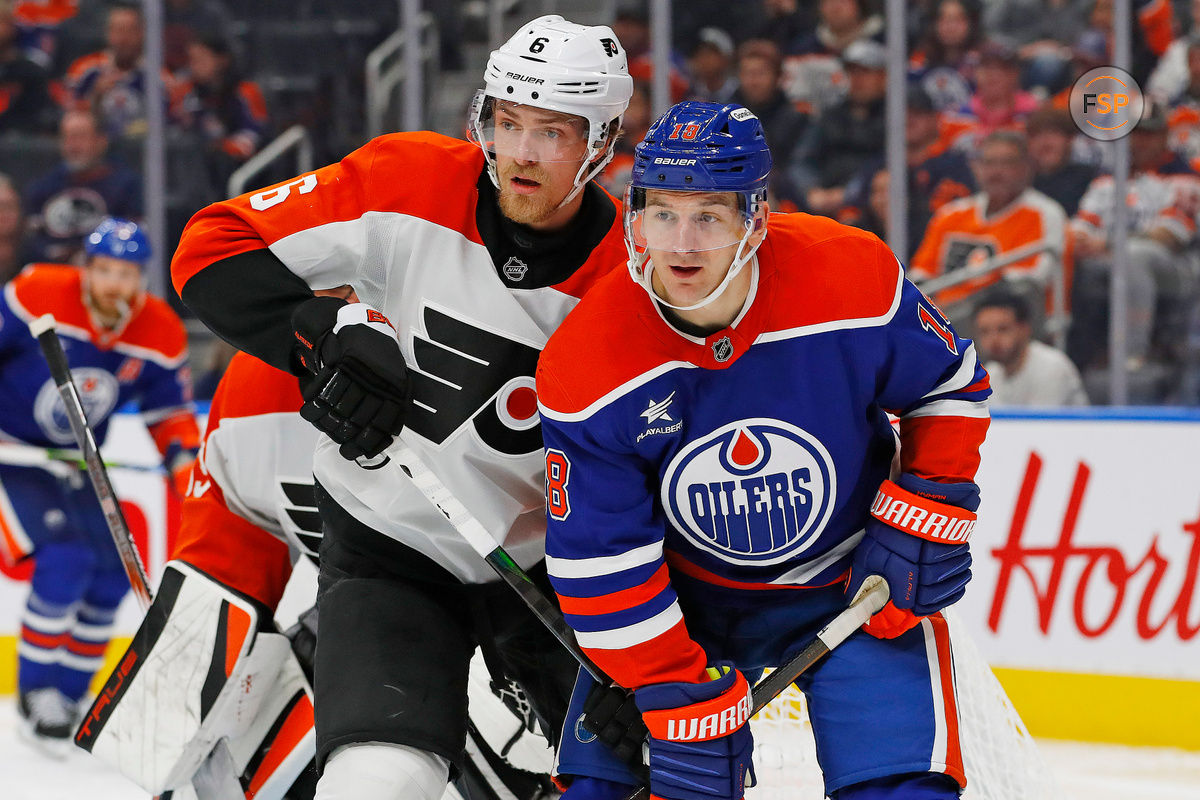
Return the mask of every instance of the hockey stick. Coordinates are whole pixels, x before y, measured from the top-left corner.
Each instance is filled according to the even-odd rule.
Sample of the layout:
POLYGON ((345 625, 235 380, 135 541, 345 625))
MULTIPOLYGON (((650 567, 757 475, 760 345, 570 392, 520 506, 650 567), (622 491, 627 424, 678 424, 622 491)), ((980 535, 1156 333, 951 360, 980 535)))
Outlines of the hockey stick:
MULTIPOLYGON (((65 352, 56 333, 56 321, 53 315, 47 314, 31 321, 30 332, 37 340, 64 405, 65 411, 86 466, 90 481, 99 501, 108 527, 133 591, 143 612, 148 610, 153 599, 149 581, 103 462, 71 374, 65 352)), ((222 740, 218 742, 192 779, 199 800, 244 800, 244 794, 226 743, 222 740)))
MULTIPOLYGON (((67 465, 86 468, 86 462, 81 452, 73 449, 51 448, 42 448, 14 442, 0 442, 0 464, 12 466, 32 466, 67 465)), ((165 476, 166 472, 161 465, 142 464, 108 461, 103 461, 104 466, 109 470, 119 469, 160 474, 165 476)))
MULTIPOLYGON (((445 515, 455 529, 522 598, 534 613, 571 653, 598 683, 606 687, 614 683, 581 650, 560 611, 553 605, 487 530, 449 490, 412 449, 398 438, 386 452, 428 500, 445 515)), ((752 715, 758 713, 800 676, 864 624, 887 603, 891 591, 883 577, 874 575, 867 578, 849 607, 832 619, 802 651, 753 687, 752 715)), ((648 798, 648 790, 644 786, 631 795, 630 800, 648 798)))
POLYGON ((412 449, 397 437, 386 453, 412 481, 421 494, 440 511, 457 531, 488 564, 521 598, 533 613, 597 682, 606 687, 614 683, 587 656, 577 644, 573 632, 556 606, 549 600, 479 521, 449 490, 412 449))

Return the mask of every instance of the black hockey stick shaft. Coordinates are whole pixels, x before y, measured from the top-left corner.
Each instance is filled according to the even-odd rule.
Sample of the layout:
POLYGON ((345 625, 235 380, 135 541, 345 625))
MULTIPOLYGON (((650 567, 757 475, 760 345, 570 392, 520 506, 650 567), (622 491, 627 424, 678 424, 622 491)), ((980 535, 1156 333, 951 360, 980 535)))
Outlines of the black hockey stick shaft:
MULTIPOLYGON (((153 598, 148 578, 104 464, 71 375, 67 358, 56 332, 56 320, 48 314, 35 319, 30 325, 30 330, 37 340, 63 402, 66 413, 92 485, 99 501, 108 527, 133 591, 143 612, 148 610, 153 598)), ((191 779, 199 800, 244 800, 245 796, 225 740, 220 740, 191 779)))
POLYGON ((30 322, 30 330, 37 340, 61 398, 90 480, 101 506, 105 520, 134 593, 143 612, 149 608, 152 598, 149 581, 119 504, 72 378, 66 355, 56 332, 56 322, 52 315, 46 314, 30 322))
MULTIPOLYGON (((851 604, 836 616, 817 633, 813 640, 791 659, 755 685, 752 690, 752 716, 757 714, 803 674, 819 662, 829 653, 864 624, 888 602, 890 592, 887 583, 881 576, 874 575, 867 578, 851 604)), ((629 795, 628 800, 646 800, 649 796, 649 789, 644 785, 629 795)))
POLYGON ((423 496, 441 512, 458 532, 500 577, 506 583, 515 591, 539 620, 573 656, 595 681, 604 686, 612 685, 612 681, 580 648, 571 629, 558 609, 477 519, 447 488, 410 447, 398 439, 386 453, 410 479, 423 496))

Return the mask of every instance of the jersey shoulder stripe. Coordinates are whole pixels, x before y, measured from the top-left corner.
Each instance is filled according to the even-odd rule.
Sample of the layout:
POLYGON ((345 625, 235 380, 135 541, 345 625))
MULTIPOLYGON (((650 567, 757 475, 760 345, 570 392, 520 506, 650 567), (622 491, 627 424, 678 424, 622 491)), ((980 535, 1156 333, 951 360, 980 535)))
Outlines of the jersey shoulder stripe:
POLYGON ((485 160, 477 145, 426 131, 380 136, 334 164, 258 191, 216 203, 201 210, 189 221, 171 267, 174 286, 181 294, 187 281, 210 264, 275 244, 285 238, 333 223, 357 221, 370 212, 406 214, 459 232, 475 243, 481 243, 475 220, 474 203, 446 202, 446 197, 477 196, 476 185, 485 160))

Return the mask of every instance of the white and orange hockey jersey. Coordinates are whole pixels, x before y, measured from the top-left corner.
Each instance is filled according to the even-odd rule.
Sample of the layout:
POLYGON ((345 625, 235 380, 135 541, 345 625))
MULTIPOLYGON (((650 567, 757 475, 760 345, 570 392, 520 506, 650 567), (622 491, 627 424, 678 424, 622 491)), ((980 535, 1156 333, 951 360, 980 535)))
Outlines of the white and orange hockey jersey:
MULTIPOLYGON (((584 188, 582 211, 566 230, 543 235, 501 217, 481 150, 473 144, 430 133, 406 133, 379 137, 335 164, 268 189, 209 206, 196 215, 186 228, 172 266, 174 284, 187 304, 224 338, 279 369, 293 369, 291 311, 318 290, 350 284, 361 301, 383 312, 397 328, 414 396, 402 437, 524 568, 543 558, 545 526, 542 443, 533 371, 548 337, 593 283, 626 260, 619 203, 593 183, 584 188)), ((494 573, 394 464, 370 471, 342 458, 333 442, 322 437, 313 462, 315 476, 334 501, 361 522, 436 561, 465 582, 492 582, 494 573)))
MULTIPOLYGON (((1030 187, 999 212, 987 215, 987 198, 982 192, 945 204, 934 215, 919 247, 909 262, 909 276, 917 281, 933 278, 1024 248, 1036 249, 1039 242, 1048 248, 1002 268, 1003 275, 1027 278, 1046 285, 1060 266, 1069 273, 1070 258, 1065 214, 1058 202, 1030 187)), ((947 305, 967 297, 1000 280, 999 272, 939 291, 933 299, 940 305, 947 305)))
POLYGON ((320 433, 298 415, 302 400, 295 377, 240 352, 231 361, 213 399, 201 451, 193 467, 190 488, 183 503, 180 533, 171 557, 184 560, 227 585, 262 602, 270 609, 276 609, 291 572, 293 554, 315 555, 322 530, 313 494, 312 455, 320 433))

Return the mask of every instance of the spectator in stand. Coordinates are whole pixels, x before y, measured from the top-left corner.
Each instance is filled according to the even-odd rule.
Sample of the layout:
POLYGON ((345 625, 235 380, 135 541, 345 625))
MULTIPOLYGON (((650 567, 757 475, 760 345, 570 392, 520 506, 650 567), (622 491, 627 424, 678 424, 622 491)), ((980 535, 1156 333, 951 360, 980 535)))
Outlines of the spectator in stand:
POLYGON ((1187 52, 1193 41, 1200 36, 1200 0, 1192 0, 1189 4, 1189 32, 1172 41, 1157 62, 1145 86, 1145 92, 1159 102, 1167 102, 1183 93, 1191 81, 1189 73, 1187 52))
POLYGON ((688 62, 689 71, 692 77, 689 99, 728 103, 739 85, 733 71, 735 49, 733 40, 728 33, 718 27, 705 27, 699 31, 698 40, 692 49, 688 62))
POLYGON ((848 79, 847 97, 825 112, 811 125, 790 171, 790 177, 798 191, 803 191, 807 209, 813 213, 833 216, 844 204, 845 186, 858 172, 883 152, 886 138, 885 103, 886 87, 886 50, 877 42, 864 39, 853 43, 841 54, 848 79))
POLYGON ((1034 339, 1029 304, 1025 297, 1002 288, 996 288, 985 293, 974 309, 974 339, 979 360, 984 363, 990 377, 993 392, 990 400, 991 406, 1051 407, 1088 405, 1088 399, 1080 374, 1071 360, 1062 351, 1034 339))
POLYGON ((870 0, 821 0, 818 4, 818 23, 815 29, 785 47, 784 80, 785 91, 801 111, 819 113, 835 104, 845 95, 846 77, 842 70, 841 56, 851 44, 861 39, 871 39, 882 44, 885 33, 884 21, 881 15, 874 12, 874 3, 870 0))
POLYGON ((228 41, 215 35, 203 34, 188 46, 188 79, 181 89, 182 98, 175 104, 172 117, 181 128, 197 136, 202 141, 211 184, 218 191, 223 191, 229 175, 260 148, 268 127, 267 109, 259 87, 254 82, 242 79, 228 41))
POLYGON ((79 0, 21 0, 13 3, 19 46, 26 56, 48 72, 52 72, 55 65, 62 25, 77 16, 79 9, 79 0))
MULTIPOLYGON (((648 12, 640 5, 618 8, 611 28, 626 51, 629 74, 636 81, 642 81, 650 85, 653 78, 653 63, 650 52, 651 48, 648 12)), ((689 88, 689 83, 685 75, 685 63, 672 51, 670 72, 668 78, 671 103, 680 102, 685 98, 689 88)))
MULTIPOLYGON (((1196 226, 1200 203, 1200 177, 1180 156, 1169 150, 1166 112, 1161 105, 1151 103, 1130 135, 1131 174, 1126 193, 1130 236, 1126 262, 1127 308, 1126 348, 1129 361, 1125 366, 1132 373, 1154 366, 1151 361, 1175 370, 1181 366, 1189 316, 1197 300, 1196 226)), ((1113 262, 1110 236, 1113 224, 1113 179, 1106 175, 1092 181, 1071 224, 1078 271, 1068 352, 1084 372, 1106 366, 1108 331, 1108 286, 1113 262)))
MULTIPOLYGON (((918 84, 910 84, 907 95, 906 136, 906 161, 908 169, 908 238, 909 252, 902 254, 905 260, 910 258, 923 237, 930 220, 937 210, 950 201, 970 195, 975 191, 975 180, 968 160, 961 152, 942 148, 939 130, 939 115, 928 92, 918 84)), ((875 212, 881 207, 886 210, 886 173, 882 179, 878 175, 887 172, 882 154, 851 180, 846 189, 846 204, 838 214, 839 220, 877 233, 886 232, 886 213, 879 217, 875 212), (882 198, 876 197, 881 185, 884 189, 882 198)))
POLYGON ((772 151, 775 167, 772 171, 768 190, 771 195, 772 208, 776 210, 797 210, 803 200, 788 180, 788 167, 794 159, 809 123, 808 116, 798 111, 788 100, 782 89, 782 59, 778 47, 770 40, 749 40, 738 48, 737 65, 738 88, 730 102, 744 106, 759 118, 772 151))
POLYGON ((974 73, 978 60, 979 50, 984 38, 980 20, 981 10, 977 0, 938 0, 932 6, 920 41, 910 58, 909 67, 909 80, 915 80, 931 95, 938 110, 958 108, 969 102, 974 90, 974 73))
POLYGON ((63 162, 48 173, 30 183, 25 194, 25 208, 29 216, 34 260, 58 263, 80 263, 83 255, 83 237, 92 231, 107 216, 138 219, 142 213, 142 189, 140 176, 108 157, 108 140, 95 113, 87 110, 77 110, 64 113, 59 128, 59 144, 63 162))
POLYGON ((1032 169, 1025 135, 1009 131, 997 131, 984 138, 973 165, 980 191, 974 195, 944 204, 934 215, 923 240, 908 266, 912 279, 920 281, 983 264, 994 258, 1013 257, 1018 259, 997 271, 937 292, 933 299, 946 310, 953 324, 969 328, 970 309, 961 302, 1003 279, 1030 299, 1045 299, 1045 306, 1050 307, 1050 289, 1069 258, 1066 239, 1066 217, 1060 205, 1031 187, 1032 169), (1029 252, 1025 257, 1017 258, 1020 252, 1029 252))
POLYGON ((1183 88, 1169 99, 1168 127, 1169 131, 1170 148, 1184 157, 1195 170, 1200 163, 1200 32, 1194 32, 1186 41, 1187 46, 1184 50, 1187 80, 1183 88))
POLYGON ((621 134, 614 148, 614 157, 596 179, 605 189, 618 198, 622 198, 631 178, 634 161, 634 148, 643 140, 654 117, 651 108, 650 87, 642 81, 634 81, 631 99, 622 120, 621 134))
MULTIPOLYGON (((98 112, 108 135, 113 138, 144 136, 146 127, 145 102, 144 98, 145 78, 142 62, 144 38, 144 25, 140 3, 116 2, 109 9, 105 32, 106 46, 104 50, 77 59, 69 68, 66 82, 72 108, 91 108, 98 112)), ((162 73, 167 98, 171 95, 173 83, 169 72, 164 69, 162 73)))
POLYGON ((1070 73, 1072 54, 1068 44, 1074 42, 1086 28, 1091 0, 992 0, 984 8, 984 24, 990 38, 1016 48, 1021 59, 1026 65, 1023 86, 1045 95, 1051 95, 1068 86, 1075 76, 1070 73))
POLYGON ((1098 166, 1072 161, 1072 143, 1079 132, 1067 110, 1045 107, 1031 114, 1026 122, 1026 126, 1030 155, 1034 169, 1033 187, 1060 203, 1069 218, 1076 213, 1081 199, 1090 184, 1100 173, 1098 166))
POLYGON ((14 19, 14 0, 0 0, 0 132, 15 130, 29 132, 43 132, 52 130, 56 113, 48 92, 48 77, 44 69, 26 56, 19 44, 17 28, 14 19))
POLYGON ((763 0, 762 6, 765 17, 758 29, 750 38, 771 40, 782 53, 791 44, 812 33, 817 25, 811 2, 800 3, 796 0, 763 0))
POLYGON ((24 222, 19 195, 9 176, 0 173, 0 285, 5 284, 32 260, 28 251, 24 222))
POLYGON ((230 12, 220 0, 166 0, 164 5, 163 36, 163 57, 164 67, 173 74, 187 68, 189 59, 188 46, 199 37, 213 37, 228 41, 230 12))
POLYGON ((988 135, 998 130, 1023 131, 1025 118, 1039 107, 1039 102, 1033 95, 1020 89, 1021 66, 1016 51, 1004 44, 989 43, 981 47, 976 74, 976 91, 969 101, 956 112, 947 115, 947 123, 957 147, 971 151, 988 135))

